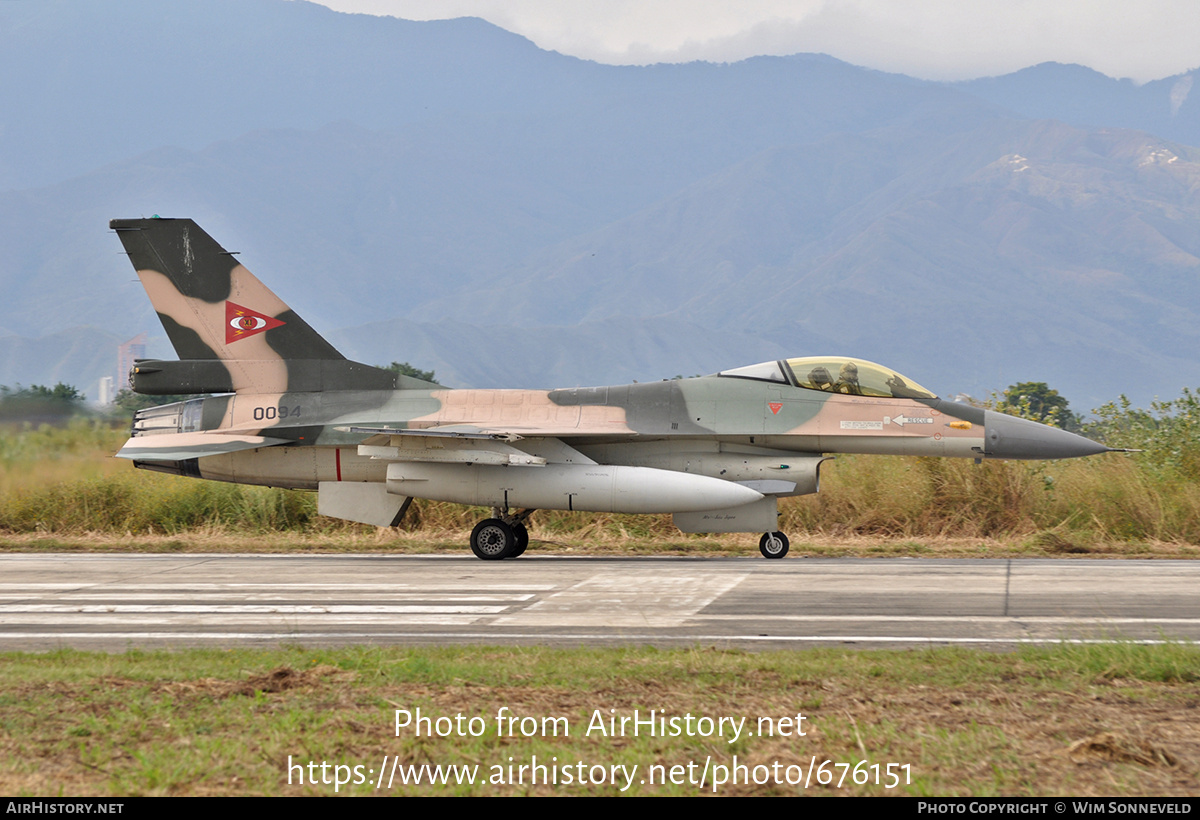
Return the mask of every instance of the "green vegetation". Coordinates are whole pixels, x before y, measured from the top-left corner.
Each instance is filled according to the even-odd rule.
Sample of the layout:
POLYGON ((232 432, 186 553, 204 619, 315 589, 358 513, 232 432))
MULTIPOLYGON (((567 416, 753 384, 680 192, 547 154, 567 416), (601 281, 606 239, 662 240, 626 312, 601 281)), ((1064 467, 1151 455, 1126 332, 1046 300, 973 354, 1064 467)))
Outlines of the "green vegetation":
POLYGON ((400 375, 407 376, 429 382, 436 383, 435 374, 433 370, 426 371, 419 369, 407 362, 397 362, 393 361, 391 364, 381 369, 390 370, 400 375))
POLYGON ((1070 410, 1068 400, 1043 382, 1023 382, 1010 386, 996 403, 996 409, 1014 415, 1075 432, 1079 432, 1082 427, 1082 419, 1070 410))
POLYGON ((120 390, 110 408, 98 410, 86 404, 86 396, 73 386, 60 382, 51 387, 36 385, 29 387, 0 385, 0 425, 23 425, 36 428, 41 425, 61 426, 78 419, 100 419, 118 423, 128 423, 137 410, 184 400, 193 396, 182 395, 150 396, 136 393, 129 389, 120 390))
POLYGON ((1134 408, 1124 395, 1094 411, 1097 420, 1087 427, 1087 434, 1113 447, 1143 450, 1138 459, 1144 469, 1164 477, 1194 482, 1200 479, 1200 393, 1186 388, 1178 399, 1153 402, 1149 410, 1134 408))
MULTIPOLYGON (((0 792, 16 795, 239 795, 334 794, 334 784, 307 783, 309 761, 332 782, 336 765, 349 780, 354 767, 478 765, 484 781, 497 770, 532 762, 639 767, 626 795, 711 794, 713 766, 773 767, 782 774, 815 767, 910 765, 898 786, 842 784, 725 783, 716 794, 1077 795, 1192 795, 1200 724, 1180 717, 1196 706, 1200 650, 1182 645, 1143 646, 1119 643, 1020 649, 1004 654, 952 649, 873 651, 834 649, 754 653, 716 649, 565 649, 489 647, 143 651, 114 655, 70 652, 0 655, 0 792), (632 736, 585 735, 594 715, 632 717, 634 710, 677 716, 744 718, 753 736, 632 736), (476 718, 477 736, 396 729, 396 709, 432 718, 476 718), (693 779, 710 762, 707 785, 642 783, 651 766, 694 766, 693 779), (531 735, 497 729, 496 716, 504 706, 515 717, 536 719, 531 735), (759 718, 794 720, 784 732, 760 731, 759 718), (558 737, 541 729, 543 718, 562 718, 558 737)), ((619 794, 617 785, 530 785, 528 772, 524 784, 384 785, 383 794, 619 794)), ((376 794, 377 775, 339 786, 338 794, 376 794)))
POLYGON ((60 382, 51 387, 36 385, 23 389, 19 384, 14 388, 0 384, 0 422, 25 421, 41 424, 47 423, 51 424, 62 423, 72 417, 85 412, 85 396, 72 386, 60 382))

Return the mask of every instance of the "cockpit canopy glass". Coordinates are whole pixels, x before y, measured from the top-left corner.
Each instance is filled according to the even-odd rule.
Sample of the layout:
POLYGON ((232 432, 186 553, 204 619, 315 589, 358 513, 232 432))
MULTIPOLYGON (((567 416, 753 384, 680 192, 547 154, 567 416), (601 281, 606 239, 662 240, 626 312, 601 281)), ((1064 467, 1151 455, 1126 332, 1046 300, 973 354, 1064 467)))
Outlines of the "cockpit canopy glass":
POLYGON ((717 376, 791 384, 802 388, 842 394, 889 398, 937 398, 934 394, 914 382, 883 366, 864 360, 846 357, 806 357, 757 364, 719 372, 717 376))
POLYGON ((804 388, 842 394, 890 398, 937 398, 934 394, 914 382, 887 368, 865 360, 843 357, 806 357, 789 359, 785 363, 791 370, 795 384, 804 388))
POLYGON ((718 375, 720 376, 785 383, 789 383, 781 367, 780 362, 773 361, 722 371, 718 375))

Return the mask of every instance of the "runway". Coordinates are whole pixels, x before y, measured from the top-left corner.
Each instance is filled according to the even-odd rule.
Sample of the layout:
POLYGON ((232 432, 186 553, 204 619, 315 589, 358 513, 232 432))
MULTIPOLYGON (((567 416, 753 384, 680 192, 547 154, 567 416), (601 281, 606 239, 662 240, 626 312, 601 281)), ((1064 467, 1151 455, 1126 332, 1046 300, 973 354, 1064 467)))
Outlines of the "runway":
POLYGON ((898 647, 961 645, 1002 648, 1024 643, 1112 640, 1200 642, 1200 563, 1175 561, 1021 560, 662 558, 581 558, 528 555, 517 560, 483 562, 469 556, 355 555, 147 555, 41 554, 0 556, 0 650, 47 650, 62 647, 110 651, 141 647, 385 644, 698 645, 760 649, 815 646, 898 647))

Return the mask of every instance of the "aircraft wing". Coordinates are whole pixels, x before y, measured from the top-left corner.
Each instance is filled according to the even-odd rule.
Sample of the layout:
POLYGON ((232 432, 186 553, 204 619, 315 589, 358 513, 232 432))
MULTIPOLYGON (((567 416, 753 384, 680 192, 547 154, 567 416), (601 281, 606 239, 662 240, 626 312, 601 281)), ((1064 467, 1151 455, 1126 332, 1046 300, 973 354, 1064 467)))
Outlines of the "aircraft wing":
POLYGON ((342 432, 362 433, 374 435, 490 439, 513 442, 526 438, 543 437, 563 438, 586 437, 590 438, 617 437, 623 439, 635 438, 638 434, 623 425, 585 425, 567 426, 545 425, 506 425, 502 428, 468 424, 455 424, 424 428, 397 428, 385 426, 341 426, 334 428, 342 432))
POLYGON ((341 431, 369 435, 358 447, 358 455, 394 462, 425 462, 483 464, 540 467, 548 464, 593 464, 597 463, 554 436, 548 436, 537 430, 517 432, 509 430, 490 430, 468 425, 456 425, 436 428, 418 429, 354 426, 337 428, 341 431))
POLYGON ((363 443, 374 444, 399 436, 454 439, 463 439, 507 441, 517 441, 524 437, 513 432, 487 430, 471 425, 453 425, 431 428, 402 428, 359 426, 337 427, 337 431, 359 434, 367 434, 371 436, 363 443))
POLYGON ((169 433, 131 437, 116 455, 116 457, 143 461, 180 461, 277 445, 295 443, 288 440, 254 435, 207 432, 169 433))

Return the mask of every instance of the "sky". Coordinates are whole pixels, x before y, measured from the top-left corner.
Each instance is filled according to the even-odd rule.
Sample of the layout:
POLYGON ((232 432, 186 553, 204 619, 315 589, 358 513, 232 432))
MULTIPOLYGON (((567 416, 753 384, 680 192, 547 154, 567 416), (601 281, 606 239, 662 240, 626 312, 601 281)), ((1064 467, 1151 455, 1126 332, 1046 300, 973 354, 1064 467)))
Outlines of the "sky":
POLYGON ((321 0, 322 4, 341 11, 424 20, 474 16, 524 36, 545 49, 605 63, 638 64, 700 60, 728 63, 753 56, 821 52, 857 65, 928 79, 953 80, 999 75, 1047 61, 1083 64, 1109 76, 1143 82, 1200 68, 1200 9, 1195 0, 964 0, 598 0, 321 0))

